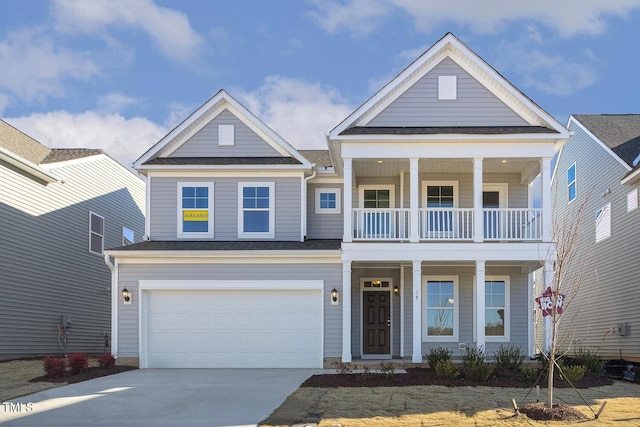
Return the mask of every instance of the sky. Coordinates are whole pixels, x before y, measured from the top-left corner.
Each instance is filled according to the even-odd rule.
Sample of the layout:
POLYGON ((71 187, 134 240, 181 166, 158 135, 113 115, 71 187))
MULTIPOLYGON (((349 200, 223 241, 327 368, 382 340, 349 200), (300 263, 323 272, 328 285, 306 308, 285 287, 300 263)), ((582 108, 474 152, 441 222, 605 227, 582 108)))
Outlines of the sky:
POLYGON ((51 148, 100 148, 125 165, 129 165, 174 127, 223 88, 297 149, 326 149, 325 134, 448 32, 452 33, 546 111, 566 126, 569 114, 640 113, 640 0, 452 0, 448 2, 429 0, 0 0, 0 118, 51 148))

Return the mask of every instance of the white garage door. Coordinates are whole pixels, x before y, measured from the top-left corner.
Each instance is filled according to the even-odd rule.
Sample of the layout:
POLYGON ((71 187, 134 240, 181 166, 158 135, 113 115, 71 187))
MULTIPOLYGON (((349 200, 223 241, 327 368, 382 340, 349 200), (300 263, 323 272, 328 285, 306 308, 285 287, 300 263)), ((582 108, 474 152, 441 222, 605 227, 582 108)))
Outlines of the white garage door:
POLYGON ((276 368, 322 367, 322 311, 321 290, 147 290, 144 296, 144 309, 146 320, 142 326, 144 356, 143 366, 154 368, 276 368))

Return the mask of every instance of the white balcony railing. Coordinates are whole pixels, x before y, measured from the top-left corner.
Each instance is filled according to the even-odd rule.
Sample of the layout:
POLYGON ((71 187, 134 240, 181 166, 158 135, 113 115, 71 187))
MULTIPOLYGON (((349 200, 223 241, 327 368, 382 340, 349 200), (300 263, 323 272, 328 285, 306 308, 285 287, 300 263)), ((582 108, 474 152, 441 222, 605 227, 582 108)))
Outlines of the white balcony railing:
POLYGON ((363 240, 407 240, 409 235, 410 223, 410 209, 401 208, 399 209, 371 209, 362 208, 353 210, 354 239, 363 240))
POLYGON ((420 239, 425 240, 473 240, 473 219, 474 209, 450 208, 424 208, 419 210, 420 226, 420 239))
POLYGON ((542 237, 542 209, 483 209, 484 240, 517 241, 540 240, 542 237))
MULTIPOLYGON (((483 231, 482 240, 487 241, 536 241, 542 238, 542 209, 483 209, 483 231)), ((474 241, 474 208, 421 208, 419 212, 419 237, 421 241, 474 241)), ((358 208, 353 210, 353 239, 358 240, 392 241, 408 240, 411 226, 410 221, 410 209, 406 208, 386 209, 368 209, 358 208)))

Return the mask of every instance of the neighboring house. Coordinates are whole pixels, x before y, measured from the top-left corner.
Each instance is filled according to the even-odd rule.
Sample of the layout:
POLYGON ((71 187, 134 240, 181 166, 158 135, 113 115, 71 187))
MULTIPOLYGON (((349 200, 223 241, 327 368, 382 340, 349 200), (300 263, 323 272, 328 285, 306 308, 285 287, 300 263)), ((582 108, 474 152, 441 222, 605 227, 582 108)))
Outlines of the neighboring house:
POLYGON ((49 149, 0 119, 0 325, 0 359, 40 356, 46 354, 61 354, 64 350, 64 326, 68 327, 67 346, 69 352, 102 353, 109 347, 111 304, 111 274, 104 261, 103 249, 141 240, 144 232, 144 181, 101 151, 93 149, 49 149))
POLYGON ((227 93, 221 90, 135 162, 134 167, 147 176, 146 242, 107 251, 115 260, 114 291, 128 293, 115 301, 113 321, 114 350, 120 359, 146 367, 320 367, 329 360, 406 358, 419 363, 431 347, 446 346, 459 355, 464 346, 484 346, 489 356, 502 344, 514 344, 533 354, 532 289, 530 275, 553 247, 549 230, 551 214, 550 191, 543 191, 541 208, 532 208, 531 183, 539 174, 548 190, 551 160, 568 137, 568 131, 456 38, 449 33, 327 134, 328 151, 297 151, 227 93))
POLYGON ((640 114, 605 115, 572 115, 567 123, 572 136, 560 152, 554 171, 552 190, 554 203, 554 217, 561 223, 565 217, 575 221, 579 207, 584 206, 582 230, 576 245, 581 255, 569 265, 573 277, 580 289, 566 312, 563 327, 569 329, 574 350, 584 348, 596 352, 606 359, 624 359, 640 362, 640 313, 637 306, 640 301, 640 210, 638 206, 640 177, 640 114))

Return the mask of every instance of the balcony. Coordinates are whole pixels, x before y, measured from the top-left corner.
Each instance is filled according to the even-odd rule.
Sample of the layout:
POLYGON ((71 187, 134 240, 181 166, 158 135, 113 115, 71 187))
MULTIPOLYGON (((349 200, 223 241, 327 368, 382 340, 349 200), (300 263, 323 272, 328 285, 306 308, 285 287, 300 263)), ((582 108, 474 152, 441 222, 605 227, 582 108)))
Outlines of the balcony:
MULTIPOLYGON (((517 242, 542 240, 542 209, 494 209, 481 209, 483 217, 483 228, 480 241, 512 241, 517 242)), ((366 209, 358 208, 353 210, 353 240, 358 241, 406 241, 410 239, 411 229, 411 210, 407 208, 391 209, 366 209)), ((420 241, 475 241, 474 219, 475 212, 474 208, 423 208, 418 210, 418 232, 420 241)))

